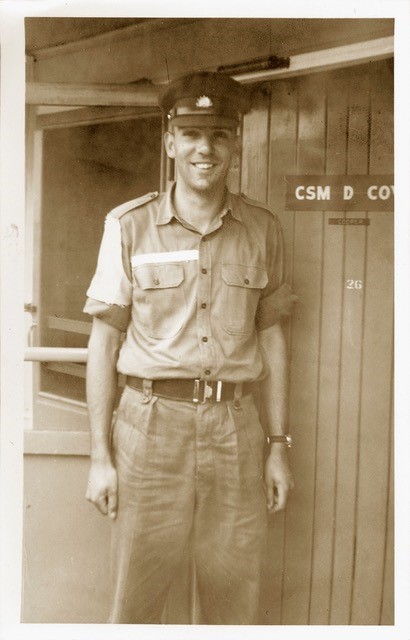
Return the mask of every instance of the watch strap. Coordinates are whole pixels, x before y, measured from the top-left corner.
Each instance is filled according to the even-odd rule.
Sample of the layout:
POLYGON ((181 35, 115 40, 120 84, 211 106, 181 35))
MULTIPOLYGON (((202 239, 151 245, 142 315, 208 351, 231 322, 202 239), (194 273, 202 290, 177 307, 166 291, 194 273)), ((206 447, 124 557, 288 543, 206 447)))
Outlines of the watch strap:
POLYGON ((267 442, 268 444, 277 443, 281 443, 286 444, 289 449, 292 445, 292 437, 288 434, 286 435, 271 435, 267 436, 267 442))

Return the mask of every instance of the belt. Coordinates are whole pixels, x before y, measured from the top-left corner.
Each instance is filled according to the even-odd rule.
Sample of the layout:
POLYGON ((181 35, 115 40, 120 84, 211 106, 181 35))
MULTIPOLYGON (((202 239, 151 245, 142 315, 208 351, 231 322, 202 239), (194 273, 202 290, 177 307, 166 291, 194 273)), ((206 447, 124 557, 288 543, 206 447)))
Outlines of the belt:
MULTIPOLYGON (((196 379, 158 379, 149 382, 150 388, 152 382, 152 394, 171 399, 190 401, 194 403, 217 402, 235 399, 236 394, 239 397, 250 394, 255 386, 252 382, 238 383, 231 383, 223 381, 212 381, 196 379)), ((147 381, 141 378, 131 376, 127 376, 126 383, 131 388, 144 392, 147 381)))

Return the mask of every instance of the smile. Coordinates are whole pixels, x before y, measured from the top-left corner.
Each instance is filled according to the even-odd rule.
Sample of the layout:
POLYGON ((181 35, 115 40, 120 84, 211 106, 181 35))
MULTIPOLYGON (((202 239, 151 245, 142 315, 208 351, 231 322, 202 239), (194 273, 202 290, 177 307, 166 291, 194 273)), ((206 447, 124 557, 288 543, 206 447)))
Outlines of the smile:
POLYGON ((213 168, 215 165, 211 163, 193 163, 196 168, 203 170, 205 170, 213 168))

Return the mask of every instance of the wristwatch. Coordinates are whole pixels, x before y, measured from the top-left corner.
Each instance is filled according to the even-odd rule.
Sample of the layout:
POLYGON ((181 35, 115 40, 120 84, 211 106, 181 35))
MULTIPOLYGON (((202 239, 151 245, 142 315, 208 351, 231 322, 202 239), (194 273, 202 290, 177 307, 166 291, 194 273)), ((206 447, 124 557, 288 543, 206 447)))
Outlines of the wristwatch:
POLYGON ((287 434, 288 435, 271 435, 267 436, 267 442, 268 444, 277 443, 282 443, 286 444, 289 449, 292 445, 292 439, 291 435, 287 434))

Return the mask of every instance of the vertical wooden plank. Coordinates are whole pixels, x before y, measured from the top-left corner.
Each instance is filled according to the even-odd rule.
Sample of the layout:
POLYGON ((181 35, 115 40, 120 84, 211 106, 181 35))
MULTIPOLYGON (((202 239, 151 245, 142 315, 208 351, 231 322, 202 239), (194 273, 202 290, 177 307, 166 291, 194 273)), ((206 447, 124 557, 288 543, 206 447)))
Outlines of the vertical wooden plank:
MULTIPOLYGON (((322 212, 304 212, 296 214, 294 249, 294 283, 296 290, 301 292, 301 301, 294 316, 292 325, 290 405, 290 423, 296 442, 292 455, 292 462, 296 485, 287 511, 286 524, 286 549, 285 562, 286 580, 284 586, 282 623, 287 624, 307 624, 309 616, 309 600, 313 527, 315 460, 317 417, 317 390, 319 357, 322 267, 322 212)), ((299 80, 298 174, 320 174, 324 173, 325 102, 321 76, 308 76, 299 80)))
MULTIPOLYGON (((379 624, 383 587, 386 506, 388 492, 391 361, 393 322, 393 227, 391 212, 369 213, 371 225, 368 232, 364 327, 363 360, 363 382, 362 387, 359 456, 360 461, 358 478, 356 544, 354 583, 351 618, 352 624, 379 624)), ((370 173, 388 173, 393 171, 392 76, 386 63, 381 63, 378 74, 373 67, 371 96, 370 173)))
MULTIPOLYGON (((344 298, 343 275, 344 229, 327 223, 330 217, 340 216, 340 212, 333 213, 325 212, 323 222, 323 284, 319 373, 315 491, 310 610, 309 624, 328 624, 330 615, 330 598, 332 574, 333 544, 333 520, 335 497, 337 442, 337 429, 339 405, 340 361, 342 330, 342 313, 344 298)), ((326 152, 326 175, 343 175, 346 170, 347 142, 348 82, 342 73, 333 74, 327 85, 327 129, 326 152)))
MULTIPOLYGON (((391 406, 390 431, 389 433, 390 439, 389 448, 390 452, 389 471, 389 482, 387 506, 386 536, 385 545, 384 577, 383 582, 383 593, 380 618, 380 625, 394 625, 394 427, 393 394, 393 380, 391 390, 392 391, 391 406)), ((393 364, 392 366, 392 374, 393 372, 393 364)))
MULTIPOLYGON (((241 190, 241 154, 240 144, 237 148, 232 158, 230 167, 226 183, 229 190, 234 193, 239 194, 241 190)), ((242 139, 242 127, 240 127, 239 137, 242 139)))
POLYGON ((243 122, 242 166, 241 185, 241 189, 248 197, 266 203, 267 193, 268 140, 269 139, 268 130, 269 125, 268 114, 269 97, 263 94, 259 94, 257 102, 251 112, 245 115, 243 122))
MULTIPOLYGON (((330 597, 330 624, 349 624, 354 560, 355 526, 355 501, 356 491, 358 439, 360 412, 361 358, 363 315, 363 289, 347 289, 347 279, 364 281, 365 267, 366 227, 352 227, 344 229, 345 239, 343 282, 344 295, 342 324, 343 336, 340 363, 340 402, 337 432, 336 487, 337 492, 334 515, 333 572, 330 597)), ((361 69, 350 70, 347 175, 366 174, 368 169, 368 79, 361 69)), ((355 217, 364 217, 365 213, 355 212, 355 217)))
MULTIPOLYGON (((268 188, 268 204, 278 215, 281 221, 285 240, 288 281, 292 281, 291 269, 293 250, 294 212, 283 212, 283 207, 285 199, 285 183, 284 176, 288 174, 294 174, 296 170, 297 130, 297 79, 279 81, 272 84, 270 115, 270 134, 268 188)), ((260 621, 265 624, 281 624, 281 618, 283 583, 287 578, 284 572, 284 560, 286 541, 285 531, 286 521, 286 512, 281 512, 270 517, 268 532, 268 545, 264 579, 262 585, 261 610, 260 621)), ((290 322, 284 328, 290 346, 290 322)))
POLYGON ((293 240, 295 217, 294 212, 284 210, 286 188, 285 177, 296 173, 297 151, 297 110, 298 82, 295 78, 272 82, 270 117, 270 138, 269 161, 268 190, 268 203, 272 210, 278 215, 282 226, 286 251, 286 271, 290 282, 292 279, 293 257, 293 240))

